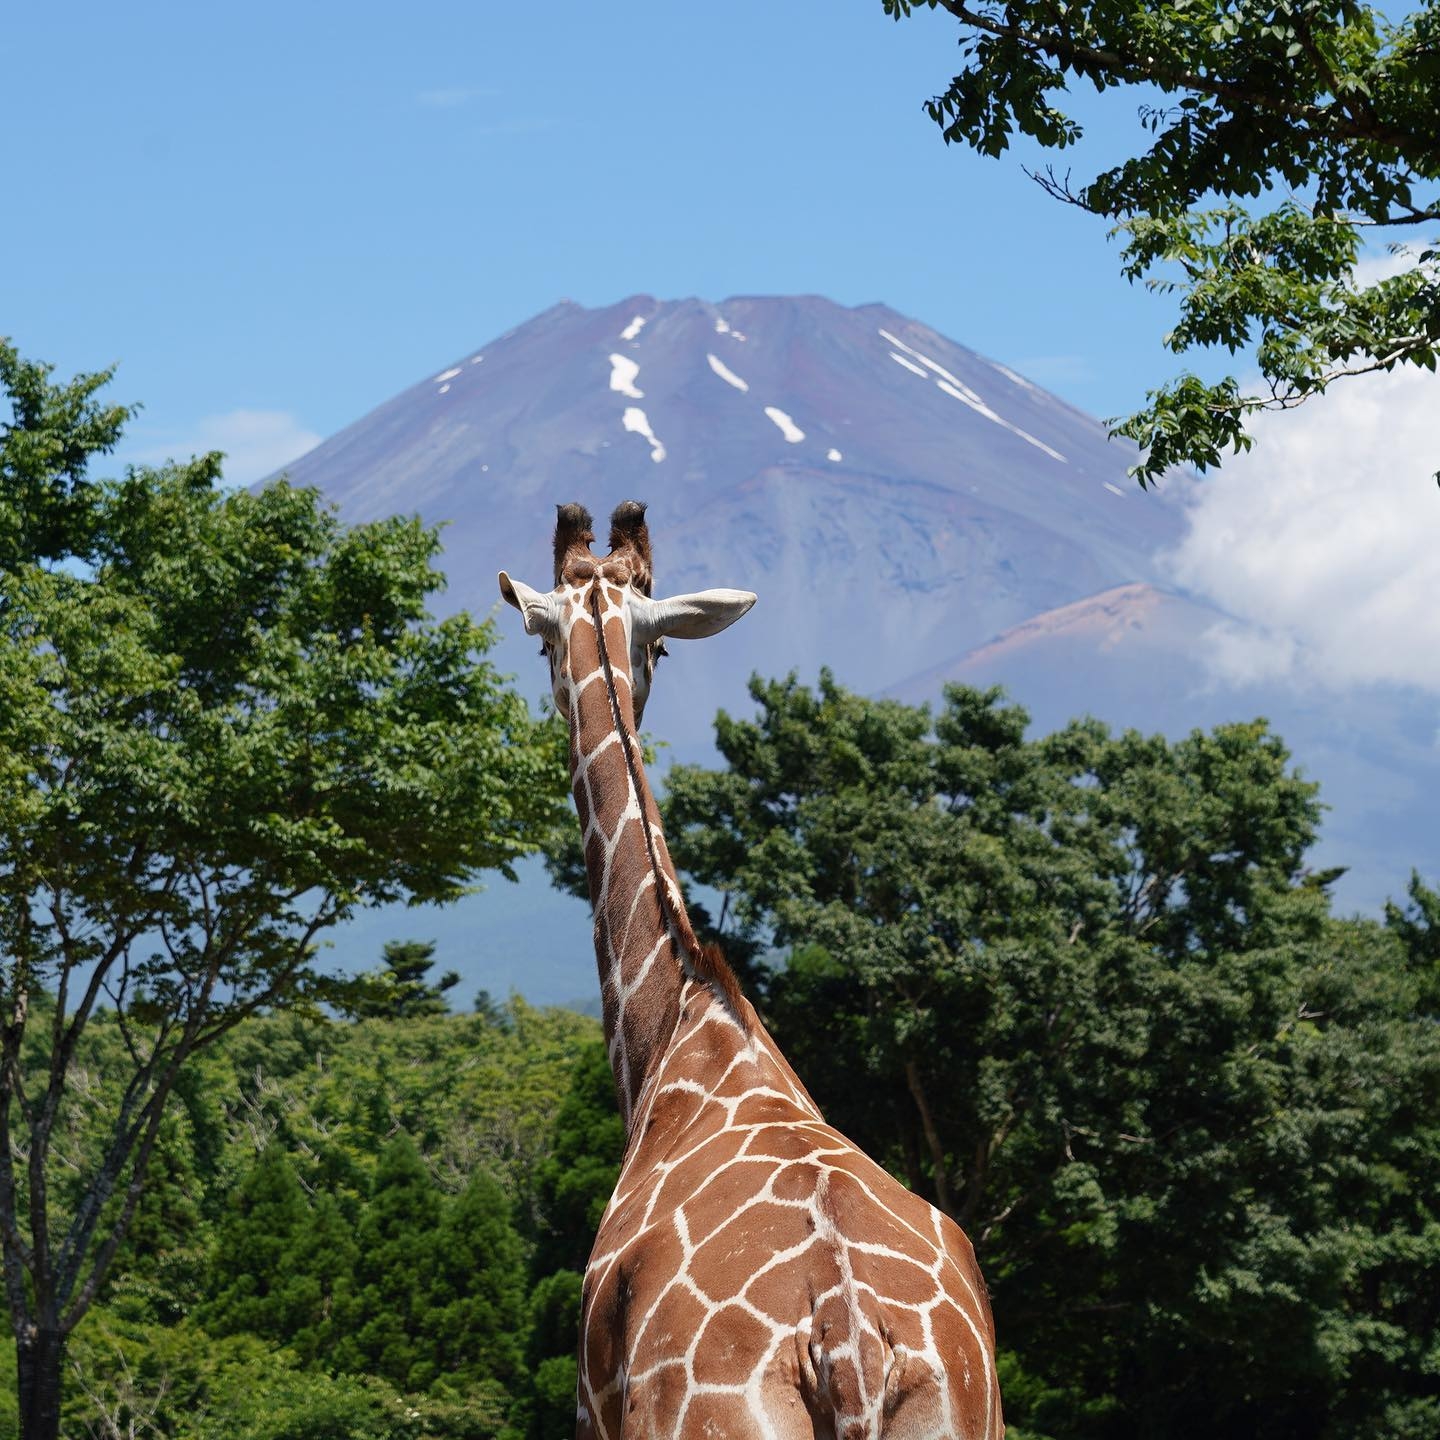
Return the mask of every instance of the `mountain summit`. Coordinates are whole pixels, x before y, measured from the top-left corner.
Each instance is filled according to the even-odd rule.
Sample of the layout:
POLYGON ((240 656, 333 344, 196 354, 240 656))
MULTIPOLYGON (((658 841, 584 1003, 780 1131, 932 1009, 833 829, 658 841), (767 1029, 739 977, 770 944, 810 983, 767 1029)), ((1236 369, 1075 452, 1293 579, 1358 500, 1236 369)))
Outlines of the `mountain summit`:
POLYGON ((1164 581, 1154 556, 1181 537, 1183 516, 1169 496, 1144 495, 1124 473, 1134 453, 1109 441, 1102 426, 1010 370, 877 303, 849 309, 815 296, 663 301, 639 295, 600 310, 564 302, 403 392, 288 467, 292 481, 319 486, 353 519, 416 509, 432 522, 443 520, 453 600, 483 613, 493 602, 493 574, 502 564, 538 583, 546 577, 552 505, 577 499, 602 516, 622 497, 647 500, 661 589, 675 592, 719 584, 753 589, 761 596, 757 620, 687 670, 681 698, 657 685, 656 730, 689 750, 706 737, 716 703, 742 704, 745 675, 832 667, 849 686, 876 691, 943 662, 1038 614, 1127 583, 1164 581))

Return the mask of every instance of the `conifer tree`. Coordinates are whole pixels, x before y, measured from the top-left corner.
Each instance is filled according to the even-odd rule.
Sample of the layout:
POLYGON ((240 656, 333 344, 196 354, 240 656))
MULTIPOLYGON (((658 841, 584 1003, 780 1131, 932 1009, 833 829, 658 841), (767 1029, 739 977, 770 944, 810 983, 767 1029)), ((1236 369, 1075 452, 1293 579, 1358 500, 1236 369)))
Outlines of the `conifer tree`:
POLYGON ((435 941, 387 941, 382 950, 382 967, 359 978, 370 983, 345 1000, 340 1009, 357 1019, 395 1019, 447 1013, 449 1004, 444 996, 460 982, 460 975, 454 970, 446 971, 436 983, 427 978, 434 964, 435 941))
POLYGON ((556 1114, 551 1153, 536 1167, 535 1272, 539 1277, 561 1269, 583 1272, 597 1226, 617 1179, 624 1146, 624 1132, 616 1104, 613 1074, 602 1041, 584 1046, 577 1060, 569 1089, 556 1114))
POLYGON ((474 1383, 491 1377, 511 1386, 519 1376, 526 1305, 526 1265, 521 1242, 512 1222, 510 1201, 495 1178, 477 1170, 463 1191, 448 1203, 441 1223, 432 1289, 428 1297, 424 1329, 437 1373, 448 1380, 474 1383))
POLYGON ((357 1251, 354 1226, 333 1194, 323 1191, 316 1196, 303 1222, 296 1228, 282 1262, 291 1277, 288 1286, 290 1324, 294 1327, 286 1338, 287 1345, 306 1363, 328 1363, 333 1357, 340 1339, 336 1317, 345 1313, 353 1288, 357 1251))
POLYGON ((573 1414, 577 1382, 578 1325, 582 1299, 583 1277, 578 1270, 563 1269, 545 1276, 536 1284, 529 1298, 529 1332, 526 1350, 526 1369, 530 1378, 529 1393, 526 1398, 525 1431, 530 1440, 543 1440, 563 1433, 573 1414))
POLYGON ((232 1207, 220 1226, 210 1271, 211 1301, 202 1309, 202 1321, 214 1335, 248 1333, 279 1342, 287 1341, 298 1319, 292 1287, 295 1239, 308 1220, 305 1197, 291 1162, 281 1145, 271 1142, 243 1178, 235 1192, 232 1207))
POLYGON ((357 1224, 354 1290, 344 1314, 344 1337, 336 1347, 336 1363, 342 1370, 377 1375, 405 1391, 425 1391, 440 1370, 423 1338, 436 1275, 442 1207, 441 1195, 412 1140, 402 1132, 383 1150, 377 1166, 371 1194, 357 1224))

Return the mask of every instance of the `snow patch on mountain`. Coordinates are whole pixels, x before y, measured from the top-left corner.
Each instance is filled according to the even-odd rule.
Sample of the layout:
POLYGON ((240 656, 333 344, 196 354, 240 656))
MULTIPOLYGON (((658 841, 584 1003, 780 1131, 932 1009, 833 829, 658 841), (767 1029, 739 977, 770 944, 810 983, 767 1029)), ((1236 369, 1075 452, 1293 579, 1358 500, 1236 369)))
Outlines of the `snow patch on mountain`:
POLYGON ((1028 380, 999 362, 989 362, 994 369, 1017 386, 1029 391, 1038 393, 1038 387, 1028 380))
MULTIPOLYGON (((883 339, 919 362, 918 366, 892 350, 889 357, 914 373, 928 379, 927 369, 938 377, 935 384, 945 393, 961 401, 981 415, 1008 430, 1061 463, 1068 463, 1064 455, 1028 432, 1001 417, 972 389, 946 368, 914 347, 908 345, 888 330, 881 328, 877 331, 883 339)), ((991 362, 993 367, 1005 374, 1018 384, 1034 389, 1020 377, 991 362)))
POLYGON ((639 434, 648 441, 651 447, 651 457, 653 462, 659 463, 666 458, 666 449, 655 435, 643 409, 634 406, 625 408, 622 418, 623 428, 628 432, 639 434))
POLYGON ((609 357, 611 368, 609 384, 610 389, 630 398, 643 398, 644 392, 635 386, 634 382, 638 375, 640 367, 636 362, 625 356, 613 352, 609 357))
POLYGON ((447 370, 438 375, 434 379, 435 383, 444 382, 452 379, 460 374, 461 370, 458 366, 447 370))
POLYGON ((1065 456, 1034 436, 1003 418, 967 387, 954 385, 945 380, 938 380, 937 385, 942 391, 965 404, 989 420, 999 425, 1062 463, 1067 463, 1065 456))
POLYGON ((707 361, 712 371, 724 381, 742 392, 748 392, 749 387, 748 383, 739 377, 727 367, 715 355, 707 353, 707 361))
POLYGON ((646 323, 647 316, 636 315, 620 333, 620 339, 627 341, 632 341, 636 339, 646 323))
POLYGON ((890 358, 914 374, 924 379, 930 378, 923 368, 898 353, 890 351, 890 358))
POLYGON ((915 358, 923 365, 952 384, 964 388, 962 382, 943 366, 913 347, 907 345, 890 332, 882 328, 878 332, 886 341, 915 358))
MULTIPOLYGON (((1002 426, 1064 464, 1066 457, 1032 435, 1003 418, 984 401, 981 396, 943 366, 913 347, 908 346, 887 330, 878 331, 884 339, 915 357, 925 367, 939 377, 936 382, 941 390, 968 405, 986 418, 1002 426)), ((913 370, 917 369, 892 351, 890 356, 913 370)))
POLYGON ((827 459, 833 462, 840 462, 843 458, 842 454, 837 448, 832 448, 827 451, 827 459))
POLYGON ((803 441, 805 437, 804 432, 798 427, 787 413, 777 407, 767 406, 764 412, 780 430, 786 441, 793 444, 803 441))

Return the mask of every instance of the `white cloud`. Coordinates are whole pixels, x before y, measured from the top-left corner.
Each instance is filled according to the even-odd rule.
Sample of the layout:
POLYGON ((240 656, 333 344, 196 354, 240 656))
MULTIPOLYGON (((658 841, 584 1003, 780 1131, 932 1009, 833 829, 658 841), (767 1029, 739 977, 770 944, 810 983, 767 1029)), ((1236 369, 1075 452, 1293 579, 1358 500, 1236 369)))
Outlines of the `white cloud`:
POLYGON ((162 439, 136 434, 141 446, 118 457, 123 462, 157 465, 217 450, 226 454, 223 470, 224 481, 231 486, 244 486, 266 478, 319 444, 323 437, 307 429, 296 417, 285 411, 238 409, 202 418, 188 431, 162 439))
POLYGON ((1415 246, 1403 245, 1397 250, 1372 250, 1361 255, 1353 269, 1355 288, 1364 288, 1416 267, 1419 252, 1415 246))
POLYGON ((1259 416, 1253 425, 1256 445, 1195 486, 1188 535, 1171 558, 1177 580, 1256 628, 1222 627, 1210 635, 1211 663, 1225 678, 1240 681, 1274 677, 1339 687, 1368 682, 1394 682, 1440 693, 1440 494, 1433 477, 1440 464, 1440 377, 1413 368, 1347 380, 1293 412, 1259 416))

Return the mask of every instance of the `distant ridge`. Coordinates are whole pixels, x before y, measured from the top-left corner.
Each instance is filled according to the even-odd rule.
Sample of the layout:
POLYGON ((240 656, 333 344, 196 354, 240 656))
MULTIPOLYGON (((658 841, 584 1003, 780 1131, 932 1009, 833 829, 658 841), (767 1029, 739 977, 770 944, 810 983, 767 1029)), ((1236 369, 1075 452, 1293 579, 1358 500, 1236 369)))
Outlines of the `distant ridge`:
POLYGON ((1036 615, 981 644, 889 687, 887 693, 916 702, 934 696, 946 682, 993 683, 996 675, 1039 664, 1055 667, 1081 663, 1090 670, 1097 692, 1114 697, 1113 683, 1101 693, 1094 667, 1124 670, 1134 667, 1141 690, 1156 690, 1159 680, 1158 665, 1168 674, 1171 695, 1179 685, 1184 696, 1207 684, 1204 639, 1219 625, 1240 623, 1209 604, 1148 582, 1132 582, 1036 615))

